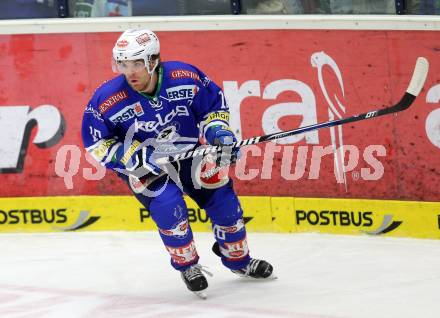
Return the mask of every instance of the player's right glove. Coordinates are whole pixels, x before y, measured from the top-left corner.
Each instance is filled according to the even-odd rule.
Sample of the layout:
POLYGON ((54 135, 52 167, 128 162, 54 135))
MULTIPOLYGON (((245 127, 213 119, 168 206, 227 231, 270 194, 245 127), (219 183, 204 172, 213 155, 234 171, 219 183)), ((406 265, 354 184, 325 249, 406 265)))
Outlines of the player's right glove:
MULTIPOLYGON (((214 125, 209 127, 208 127, 205 133, 205 138, 208 143, 212 145, 225 147, 233 145, 237 140, 234 134, 227 125, 214 125)), ((230 152, 231 153, 230 162, 233 163, 240 158, 240 152, 238 147, 231 147, 230 152)))

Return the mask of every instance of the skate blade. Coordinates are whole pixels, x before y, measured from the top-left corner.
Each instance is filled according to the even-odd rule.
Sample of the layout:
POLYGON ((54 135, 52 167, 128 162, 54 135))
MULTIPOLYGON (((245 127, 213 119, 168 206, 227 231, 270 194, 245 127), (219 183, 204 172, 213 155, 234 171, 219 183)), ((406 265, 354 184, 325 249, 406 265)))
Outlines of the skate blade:
POLYGON ((260 277, 258 278, 236 273, 236 275, 242 278, 252 280, 257 280, 261 281, 268 280, 274 280, 278 279, 278 276, 277 276, 273 273, 269 276, 265 278, 260 277))
POLYGON ((205 300, 206 298, 207 300, 207 294, 203 291, 194 291, 192 292, 200 298, 205 300))
POLYGON ((264 279, 270 280, 274 280, 278 279, 278 275, 277 277, 276 275, 272 273, 271 275, 264 279))

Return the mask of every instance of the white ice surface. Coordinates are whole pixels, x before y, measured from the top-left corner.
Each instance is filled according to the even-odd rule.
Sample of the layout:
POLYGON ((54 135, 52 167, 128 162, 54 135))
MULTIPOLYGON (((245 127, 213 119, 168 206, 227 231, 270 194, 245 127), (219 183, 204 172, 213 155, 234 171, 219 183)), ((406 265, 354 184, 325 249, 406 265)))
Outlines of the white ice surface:
POLYGON ((219 259, 210 250, 213 240, 211 233, 195 233, 195 238, 202 265, 208 266, 215 276, 209 279, 208 300, 201 300, 187 290, 178 273, 171 268, 168 256, 156 232, 76 232, 54 234, 0 234, 0 318, 78 318, 122 317, 126 318, 151 317, 226 317, 367 318, 440 318, 440 241, 387 238, 304 234, 289 235, 247 233, 252 256, 266 259, 272 263, 279 278, 274 281, 256 281, 237 277, 222 266, 219 259))

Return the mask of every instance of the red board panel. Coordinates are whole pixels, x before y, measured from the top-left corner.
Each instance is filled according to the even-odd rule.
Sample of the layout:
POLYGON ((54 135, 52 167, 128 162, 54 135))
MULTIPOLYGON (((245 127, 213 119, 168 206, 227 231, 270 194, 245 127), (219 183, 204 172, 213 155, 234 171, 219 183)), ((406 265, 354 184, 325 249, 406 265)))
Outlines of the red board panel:
MULTIPOLYGON (((182 60, 198 66, 223 88, 232 112, 232 127, 242 139, 365 112, 390 105, 398 101, 406 89, 417 57, 424 56, 430 61, 430 72, 424 89, 410 109, 398 114, 347 125, 333 129, 322 129, 298 138, 285 139, 279 144, 264 144, 244 149, 242 163, 231 170, 238 194, 246 195, 406 199, 440 201, 440 97, 439 72, 440 68, 438 32, 426 31, 259 30, 255 31, 215 31, 159 32, 163 60, 182 60), (341 144, 345 150, 344 161, 348 171, 342 171, 341 144)), ((119 34, 113 33, 76 34, 0 35, 0 196, 92 195, 97 194, 129 194, 124 184, 109 171, 104 179, 85 157, 80 137, 80 127, 83 109, 94 90, 101 82, 113 76, 110 65, 111 49, 119 34), (64 170, 72 171, 71 183, 58 176, 64 170), (62 151, 72 149, 66 159, 62 151)))

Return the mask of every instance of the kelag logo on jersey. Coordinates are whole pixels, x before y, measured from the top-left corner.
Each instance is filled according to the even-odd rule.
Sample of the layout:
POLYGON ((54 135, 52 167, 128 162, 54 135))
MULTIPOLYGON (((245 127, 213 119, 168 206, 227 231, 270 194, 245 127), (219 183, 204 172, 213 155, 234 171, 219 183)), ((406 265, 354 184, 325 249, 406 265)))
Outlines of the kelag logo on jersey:
POLYGON ((166 89, 167 95, 168 100, 176 100, 191 99, 195 96, 199 89, 197 85, 180 85, 182 86, 171 87, 173 88, 166 89))
POLYGON ((157 121, 147 121, 147 122, 135 120, 135 132, 141 131, 148 132, 154 132, 159 133, 159 128, 164 126, 172 121, 175 117, 186 116, 190 116, 189 112, 187 107, 183 105, 178 105, 175 109, 171 110, 168 114, 156 114, 157 121))
POLYGON ((135 103, 127 106, 109 118, 115 124, 124 122, 132 118, 137 117, 138 117, 144 114, 140 101, 135 103))

